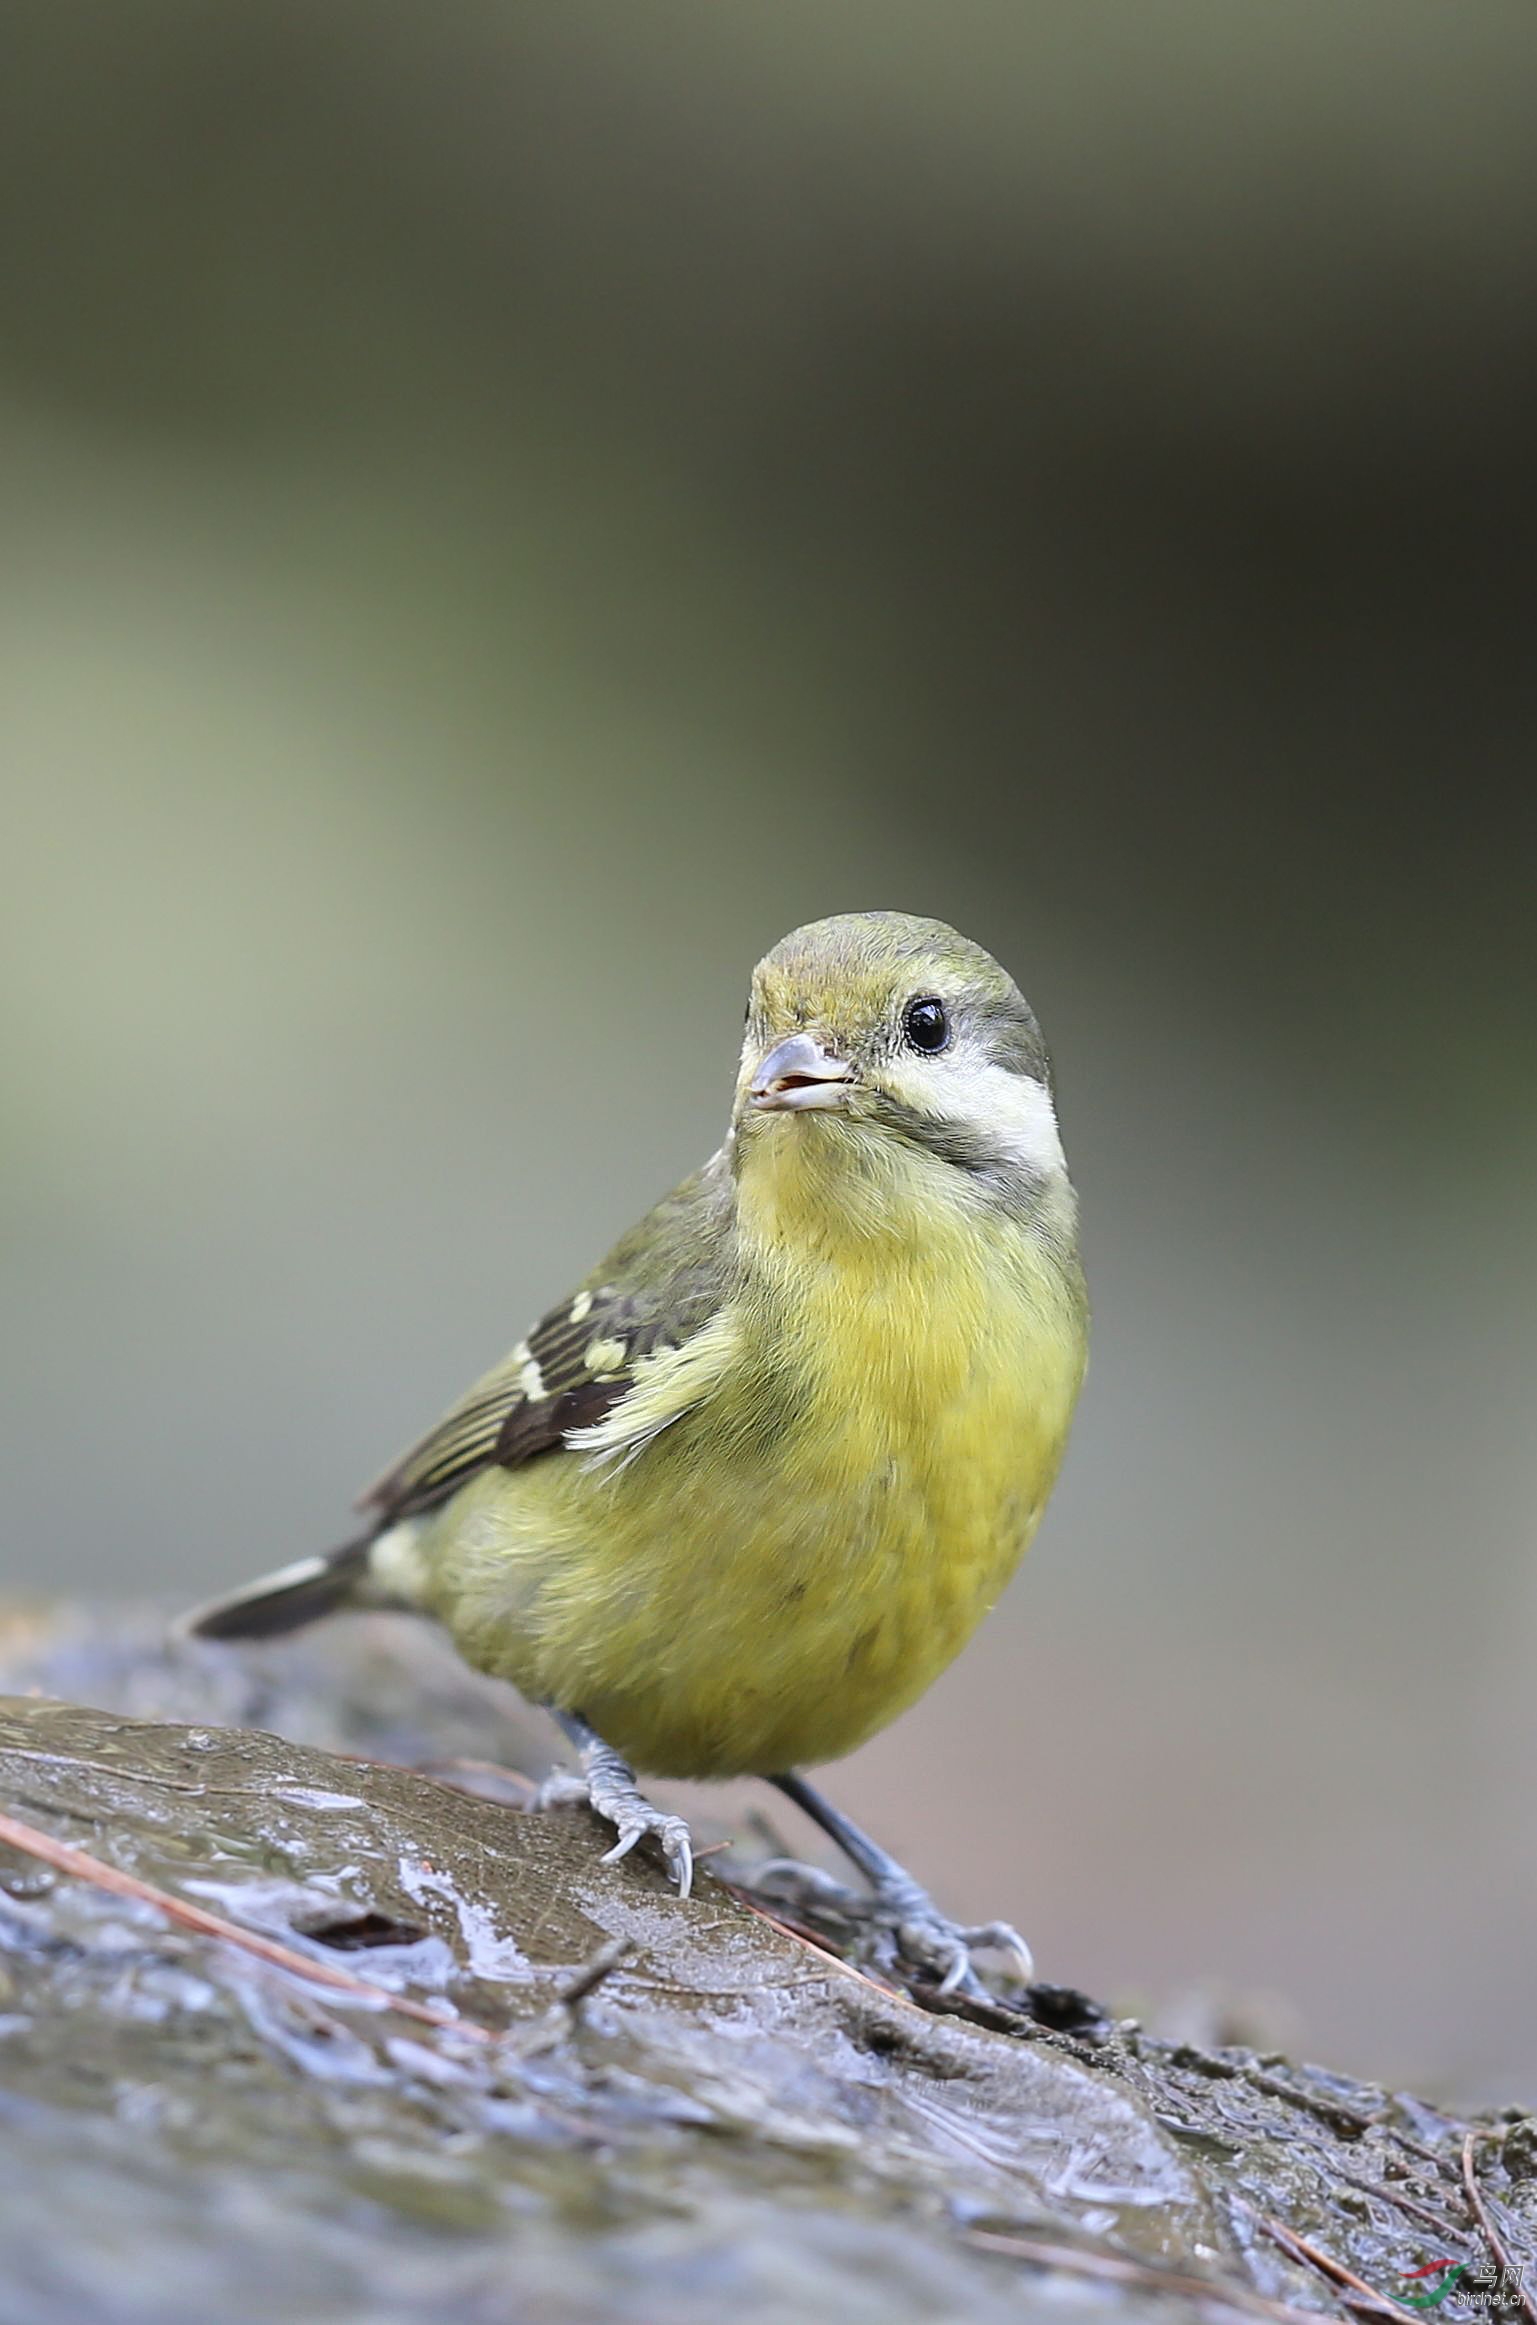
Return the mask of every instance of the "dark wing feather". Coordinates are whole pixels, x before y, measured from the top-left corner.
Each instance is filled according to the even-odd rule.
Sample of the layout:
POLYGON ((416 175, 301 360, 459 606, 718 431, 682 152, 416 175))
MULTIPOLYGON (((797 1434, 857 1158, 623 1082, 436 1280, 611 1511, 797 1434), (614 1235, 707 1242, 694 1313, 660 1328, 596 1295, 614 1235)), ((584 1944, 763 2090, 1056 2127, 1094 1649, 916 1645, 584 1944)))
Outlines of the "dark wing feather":
POLYGON ((481 1378, 432 1430, 361 1497, 359 1504, 381 1527, 441 1505, 473 1475, 492 1464, 512 1468, 543 1452, 563 1447, 567 1431, 600 1422, 631 1386, 636 1359, 681 1343, 711 1318, 724 1298, 731 1272, 733 1189, 726 1158, 721 1155, 686 1180, 626 1235, 573 1296, 548 1312, 506 1360, 481 1378))

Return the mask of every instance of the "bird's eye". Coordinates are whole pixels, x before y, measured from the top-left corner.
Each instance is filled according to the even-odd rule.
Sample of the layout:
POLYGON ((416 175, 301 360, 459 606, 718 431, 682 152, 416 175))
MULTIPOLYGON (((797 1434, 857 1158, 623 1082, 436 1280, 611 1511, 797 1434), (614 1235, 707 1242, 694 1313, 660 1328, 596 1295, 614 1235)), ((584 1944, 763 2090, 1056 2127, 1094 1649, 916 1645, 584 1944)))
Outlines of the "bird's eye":
POLYGON ((902 1026, 903 1036, 910 1046, 926 1054, 935 1054, 947 1046, 950 1036, 949 1020, 943 1004, 937 998, 925 997, 910 1001, 903 1014, 902 1026))

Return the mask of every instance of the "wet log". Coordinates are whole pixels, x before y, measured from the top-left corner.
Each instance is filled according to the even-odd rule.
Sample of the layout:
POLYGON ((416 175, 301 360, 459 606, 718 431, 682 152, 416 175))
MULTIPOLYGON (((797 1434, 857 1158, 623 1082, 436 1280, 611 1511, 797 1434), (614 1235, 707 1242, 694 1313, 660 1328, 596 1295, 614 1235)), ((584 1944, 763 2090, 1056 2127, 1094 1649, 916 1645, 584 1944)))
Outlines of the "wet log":
POLYGON ((0 1627, 0 2307, 6 2325, 523 2325, 788 2325, 1151 2313, 1225 2319, 1299 2314, 1526 2318, 1537 2324, 1537 2122, 1512 2116, 1464 2123, 1418 2100, 1254 2052, 1166 2045, 1054 1989, 971 2011, 890 1989, 704 1869, 687 1902, 644 1859, 602 1866, 600 1837, 583 1813, 526 1814, 516 1785, 445 1763, 508 1759, 507 1714, 424 1633, 386 1620, 335 1625, 277 1651, 169 1647, 158 1616, 13 1611, 0 1627))

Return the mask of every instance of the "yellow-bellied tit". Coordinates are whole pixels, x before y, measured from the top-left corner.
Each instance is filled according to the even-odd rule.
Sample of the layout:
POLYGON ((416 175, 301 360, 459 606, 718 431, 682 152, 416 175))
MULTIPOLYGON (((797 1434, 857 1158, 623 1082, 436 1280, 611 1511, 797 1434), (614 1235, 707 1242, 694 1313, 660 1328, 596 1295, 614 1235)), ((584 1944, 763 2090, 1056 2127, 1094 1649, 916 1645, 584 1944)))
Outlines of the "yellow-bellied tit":
POLYGON ((659 1204, 363 1498, 368 1531, 326 1557, 299 1562, 188 1618, 204 1637, 269 1636, 344 1606, 404 1606, 439 1619, 466 1660, 551 1710, 580 1755, 580 1795, 619 1832, 611 1857, 654 1835, 684 1893, 692 1870, 687 1826, 647 1802, 634 1776, 768 1777, 819 1822, 868 1878, 891 1955, 950 1986, 974 1986, 970 1948, 1026 1948, 1005 1925, 958 1929, 899 1866, 793 1772, 847 1754, 915 1700, 950 1662, 999 1595, 1035 1530, 1058 1470, 1086 1360, 1086 1305, 1046 1051, 1035 1017, 1010 977, 985 951, 938 921, 871 911, 822 920, 788 935, 755 970, 730 1126, 720 1151, 659 1204))

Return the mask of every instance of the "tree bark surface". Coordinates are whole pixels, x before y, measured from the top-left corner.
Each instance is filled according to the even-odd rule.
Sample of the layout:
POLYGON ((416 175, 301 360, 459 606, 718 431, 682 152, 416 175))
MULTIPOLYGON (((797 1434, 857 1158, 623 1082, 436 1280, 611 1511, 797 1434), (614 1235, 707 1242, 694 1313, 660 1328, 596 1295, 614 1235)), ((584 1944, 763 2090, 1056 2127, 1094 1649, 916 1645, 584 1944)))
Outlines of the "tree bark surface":
POLYGON ((687 1902, 644 1857, 601 1865, 602 1837, 583 1813, 525 1814, 513 1785, 445 1761, 508 1761, 507 1715, 424 1634, 388 1620, 338 1624, 278 1650, 171 1648, 155 1615, 13 1610, 0 1628, 0 2020, 0 2319, 10 2325, 661 2325, 869 2325, 1148 2313, 1274 2318, 1277 2309, 1414 2318, 1455 2268, 1441 2317, 1527 2316, 1537 2284, 1537 2128, 1529 2117, 1463 2123, 1428 2104, 1269 2056, 1159 2044, 1066 1995, 962 2016, 891 1990, 756 1909, 706 1867, 687 1902))

